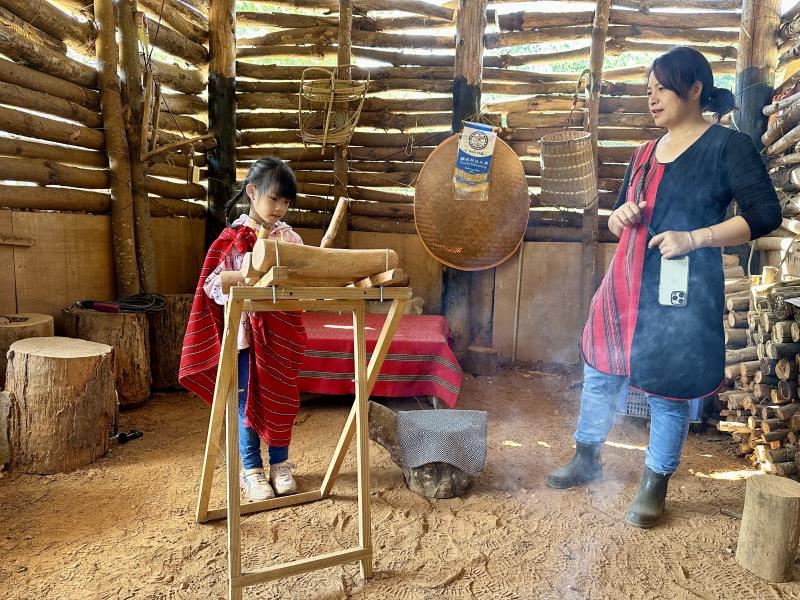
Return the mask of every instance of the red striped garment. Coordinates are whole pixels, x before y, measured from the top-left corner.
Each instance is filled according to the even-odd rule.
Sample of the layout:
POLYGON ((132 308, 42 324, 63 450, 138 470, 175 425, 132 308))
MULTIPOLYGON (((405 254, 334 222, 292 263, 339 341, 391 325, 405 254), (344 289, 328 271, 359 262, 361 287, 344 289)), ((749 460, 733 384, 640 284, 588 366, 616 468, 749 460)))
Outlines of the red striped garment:
MULTIPOLYGON (((249 314, 250 334, 250 363, 248 393, 245 409, 245 423, 259 434, 269 446, 289 446, 294 422, 299 406, 299 395, 296 382, 306 342, 306 335, 300 312, 260 312, 249 314)), ((223 332, 223 307, 215 303, 204 293, 203 286, 207 278, 234 247, 241 252, 251 251, 257 237, 255 231, 247 226, 236 228, 226 228, 211 245, 202 268, 183 344, 178 379, 182 385, 211 405, 215 385, 223 332)))
MULTIPOLYGON (((626 227, 623 231, 610 266, 590 305, 589 316, 584 328, 581 347, 584 358, 590 366, 606 374, 630 376, 631 349, 637 320, 645 251, 648 241, 648 229, 641 223, 634 227, 626 227)), ((651 156, 658 140, 654 140, 636 150, 632 162, 632 177, 628 187, 626 201, 633 202, 637 183, 641 177, 646 177, 644 199, 647 203, 642 212, 644 218, 648 223, 652 219, 658 186, 664 170, 663 165, 654 160, 645 174, 640 168, 651 156)))

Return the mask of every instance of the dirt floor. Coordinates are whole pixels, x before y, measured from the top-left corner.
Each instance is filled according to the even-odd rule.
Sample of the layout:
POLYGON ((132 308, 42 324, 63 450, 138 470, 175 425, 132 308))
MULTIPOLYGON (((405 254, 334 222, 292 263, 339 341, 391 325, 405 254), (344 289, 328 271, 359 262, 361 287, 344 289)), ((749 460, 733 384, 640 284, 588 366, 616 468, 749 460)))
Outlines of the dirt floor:
MULTIPOLYGON (((744 464, 732 455, 730 439, 710 431, 690 435, 683 462, 670 487, 667 517, 661 527, 647 531, 626 526, 622 517, 638 483, 648 431, 637 422, 616 426, 604 454, 608 479, 589 488, 555 492, 544 485, 546 472, 571 457, 571 435, 580 389, 577 374, 516 368, 490 378, 465 378, 459 407, 488 410, 491 418, 487 468, 465 498, 430 501, 406 489, 402 474, 381 446, 370 444, 375 575, 367 584, 360 580, 356 563, 246 589, 244 598, 301 600, 550 599, 800 599, 800 583, 768 584, 741 570, 734 558, 739 521, 721 512, 742 510, 745 481, 744 464)), ((0 481, 0 599, 223 599, 226 591, 226 532, 224 522, 198 525, 193 516, 209 409, 195 398, 177 394, 156 396, 145 408, 122 414, 121 427, 144 430, 144 437, 114 448, 105 459, 74 473, 51 476, 5 474, 0 481)), ((353 451, 330 500, 243 518, 244 570, 352 546, 357 538, 353 451)), ((321 398, 303 404, 291 452, 303 490, 318 486, 350 404, 344 398, 321 398)), ((217 466, 213 506, 223 498, 223 469, 217 466)))

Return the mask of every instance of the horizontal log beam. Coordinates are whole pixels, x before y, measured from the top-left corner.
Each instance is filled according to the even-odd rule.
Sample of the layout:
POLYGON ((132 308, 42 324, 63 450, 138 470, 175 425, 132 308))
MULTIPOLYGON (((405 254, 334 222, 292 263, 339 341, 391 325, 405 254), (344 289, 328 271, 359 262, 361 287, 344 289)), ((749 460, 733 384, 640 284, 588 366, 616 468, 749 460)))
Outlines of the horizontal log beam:
POLYGON ((153 73, 157 81, 163 85, 176 91, 188 94, 199 94, 205 91, 207 83, 205 75, 200 69, 184 68, 173 64, 169 64, 159 61, 153 60, 151 61, 153 73))
POLYGON ((27 210, 46 210, 103 214, 110 212, 111 202, 110 194, 69 188, 53 188, 33 186, 0 185, 0 207, 27 210))
POLYGON ((81 125, 71 124, 24 112, 14 109, 0 107, 0 128, 6 132, 33 138, 98 150, 105 149, 105 137, 102 131, 97 131, 81 125))
POLYGON ((100 111, 99 93, 95 90, 69 82, 63 79, 11 61, 0 59, 0 81, 19 86, 72 102, 93 111, 100 111))
POLYGON ((0 6, 14 13, 26 22, 60 40, 72 42, 74 48, 90 56, 94 56, 93 43, 96 37, 96 28, 93 20, 87 21, 80 21, 71 15, 61 10, 46 0, 0 0, 0 6))
POLYGON ((87 109, 80 105, 67 100, 36 91, 30 90, 15 84, 0 82, 0 104, 4 104, 53 115, 81 123, 92 128, 102 128, 102 116, 97 112, 87 109))
POLYGON ((77 61, 47 47, 35 44, 4 25, 0 24, 0 52, 13 61, 81 86, 91 88, 97 88, 97 73, 94 68, 77 61))
POLYGON ((200 43, 208 40, 208 29, 207 18, 205 23, 193 22, 194 13, 180 2, 173 0, 138 0, 138 6, 146 11, 156 22, 162 20, 174 30, 191 41, 200 43))
POLYGON ((4 137, 0 137, 0 156, 21 158, 55 160, 68 165, 73 165, 98 168, 108 168, 108 157, 105 152, 66 147, 65 146, 4 137))
POLYGON ((207 115, 208 109, 208 102, 199 96, 191 94, 177 94, 161 93, 161 109, 167 111, 177 114, 193 115, 198 114, 207 115))
POLYGON ((162 23, 155 21, 149 16, 139 13, 150 43, 168 53, 183 59, 194 65, 206 64, 208 60, 208 50, 200 43, 193 41, 162 23))
POLYGON ((101 169, 87 169, 66 165, 56 161, 26 158, 10 158, 0 157, 0 180, 29 182, 41 185, 53 185, 92 189, 109 189, 109 174, 107 170, 101 169))
POLYGON ((145 176, 145 189, 148 193, 166 198, 183 199, 194 199, 205 200, 207 196, 206 188, 198 184, 187 182, 179 182, 169 181, 153 176, 145 176))
POLYGON ((0 23, 32 41, 33 43, 45 46, 61 54, 67 54, 67 45, 61 40, 52 36, 44 31, 31 25, 26 21, 12 12, 0 6, 0 23))

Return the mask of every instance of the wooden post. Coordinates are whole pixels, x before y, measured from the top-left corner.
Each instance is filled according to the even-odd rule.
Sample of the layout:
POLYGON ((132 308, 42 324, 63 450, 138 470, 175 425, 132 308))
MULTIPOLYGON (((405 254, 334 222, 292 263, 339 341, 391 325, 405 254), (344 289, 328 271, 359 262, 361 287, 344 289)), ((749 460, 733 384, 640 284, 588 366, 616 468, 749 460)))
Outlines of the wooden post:
MULTIPOLYGON (((763 146, 761 138, 767 127, 767 118, 762 111, 765 105, 771 104, 777 59, 777 34, 780 24, 780 0, 743 0, 739 33, 735 86, 736 102, 737 107, 733 114, 736 128, 750 136, 757 149, 761 150, 763 146)), ((739 256, 742 264, 747 264, 750 250, 749 245, 741 245, 725 251, 739 256)), ((751 267, 754 273, 758 273, 760 266, 760 253, 755 253, 751 267)), ((733 206, 727 210, 726 218, 733 217, 733 206)))
POLYGON ((800 484, 793 480, 772 475, 750 477, 747 481, 744 507, 736 552, 736 559, 739 564, 757 576, 772 582, 787 582, 792 580, 800 530, 800 484))
MULTIPOLYGON (((454 67, 452 129, 454 133, 461 132, 463 121, 476 118, 481 108, 481 93, 485 27, 487 0, 459 0, 456 16, 456 43, 454 67)), ((491 346, 494 285, 494 269, 471 273, 450 269, 445 269, 445 313, 456 340, 456 352, 463 355, 468 345, 491 346)))
POLYGON ((145 179, 144 164, 138 157, 141 140, 141 131, 143 100, 142 67, 139 49, 139 41, 137 23, 137 0, 116 0, 117 12, 121 43, 120 63, 123 95, 125 99, 124 114, 129 153, 132 158, 130 164, 136 251, 140 285, 143 292, 152 293, 156 292, 156 281, 154 251, 151 227, 149 202, 144 184, 145 179))
MULTIPOLYGON (((588 125, 592 140, 595 165, 598 158, 598 135, 599 113, 603 66, 611 3, 611 0, 597 0, 597 6, 593 25, 590 55, 591 86, 588 107, 588 125)), ((596 202, 583 211, 582 274, 582 284, 581 289, 582 297, 581 314, 584 318, 588 315, 589 305, 598 283, 597 257, 598 251, 598 203, 596 202)))
POLYGON ((113 251, 118 297, 126 297, 141 292, 137 263, 136 248, 134 238, 134 216, 130 164, 124 123, 122 117, 122 104, 120 96, 120 85, 117 73, 118 49, 115 37, 116 30, 113 4, 103 0, 94 0, 95 15, 98 31, 96 41, 96 52, 98 63, 98 82, 100 90, 100 98, 111 181, 113 251))
POLYGON ((225 224, 224 205, 232 195, 236 177, 236 166, 235 76, 236 72, 235 59, 235 0, 211 0, 209 11, 209 71, 208 86, 209 108, 209 130, 217 141, 217 146, 208 153, 209 208, 209 217, 207 221, 207 242, 215 239, 225 224))
MULTIPOLYGON (((334 147, 334 200, 336 204, 334 219, 339 216, 337 229, 331 231, 332 239, 323 240, 325 247, 347 248, 348 230, 348 222, 347 215, 349 202, 347 197, 348 173, 348 144, 341 144, 334 147)), ((340 66, 350 64, 352 59, 351 41, 352 33, 352 0, 339 0, 339 17, 337 63, 340 66)), ((346 79, 351 79, 350 69, 339 70, 339 78, 346 79)))

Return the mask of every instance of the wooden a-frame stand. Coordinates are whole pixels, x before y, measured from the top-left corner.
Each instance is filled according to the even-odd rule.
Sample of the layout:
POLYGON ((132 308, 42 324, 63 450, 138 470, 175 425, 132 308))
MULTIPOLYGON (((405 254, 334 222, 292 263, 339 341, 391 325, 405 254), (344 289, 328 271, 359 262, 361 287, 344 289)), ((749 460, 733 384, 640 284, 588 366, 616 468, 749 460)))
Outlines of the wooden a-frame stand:
POLYGON ((408 288, 391 287, 385 288, 304 287, 279 288, 274 287, 233 287, 226 304, 223 339, 202 470, 196 520, 203 522, 227 517, 228 565, 228 600, 241 600, 243 588, 263 582, 359 560, 361 576, 366 578, 372 575, 372 551, 368 459, 368 414, 367 401, 412 291, 408 288), (341 434, 320 489, 263 501, 241 504, 239 487, 237 337, 242 311, 332 311, 349 311, 353 313, 354 347, 355 400, 341 434), (254 572, 242 573, 240 515, 321 500, 328 497, 355 433, 357 448, 359 543, 357 547, 276 565, 254 572), (225 415, 227 508, 208 509, 223 413, 225 415), (368 366, 366 360, 365 305, 366 300, 393 300, 368 366))

